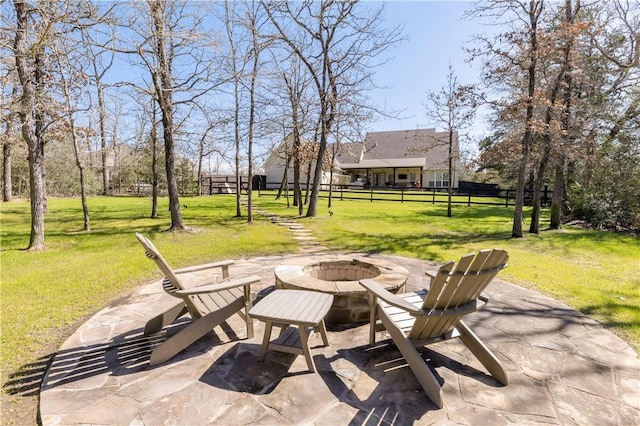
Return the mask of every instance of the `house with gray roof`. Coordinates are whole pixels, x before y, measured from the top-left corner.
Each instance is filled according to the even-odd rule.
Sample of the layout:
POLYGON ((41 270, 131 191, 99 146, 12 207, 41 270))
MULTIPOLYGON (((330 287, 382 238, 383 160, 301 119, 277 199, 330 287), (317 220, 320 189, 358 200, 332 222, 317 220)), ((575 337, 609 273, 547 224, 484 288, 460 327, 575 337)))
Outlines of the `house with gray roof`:
MULTIPOLYGON (((449 132, 438 132, 434 129, 421 129, 375 132, 368 132, 363 142, 343 143, 327 148, 330 153, 335 146, 337 150, 333 164, 333 184, 381 187, 412 187, 447 188, 449 180, 448 162, 449 154, 449 132)), ((280 146, 265 163, 265 173, 269 183, 279 182, 284 173, 285 161, 280 146)), ((452 148, 453 168, 452 185, 456 187, 458 180, 459 157, 458 136, 454 131, 452 148)), ((327 184, 329 180, 329 173, 325 171, 322 184, 327 184)))
MULTIPOLYGON (((448 162, 449 138, 448 132, 437 132, 433 128, 376 132, 369 132, 360 147, 350 146, 340 152, 336 159, 343 173, 351 176, 351 182, 376 187, 414 187, 447 188, 449 180, 448 162)), ((458 179, 458 160, 459 156, 458 135, 454 132, 453 137, 452 155, 454 169, 452 184, 456 187, 458 179)))

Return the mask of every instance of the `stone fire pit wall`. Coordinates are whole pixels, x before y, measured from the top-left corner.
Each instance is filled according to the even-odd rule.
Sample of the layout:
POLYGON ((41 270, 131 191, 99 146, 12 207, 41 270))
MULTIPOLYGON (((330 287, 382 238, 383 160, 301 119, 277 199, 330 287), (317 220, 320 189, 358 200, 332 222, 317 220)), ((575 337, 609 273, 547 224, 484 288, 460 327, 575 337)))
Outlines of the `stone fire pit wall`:
POLYGON ((402 293, 409 274, 406 268, 387 261, 362 257, 334 256, 318 256, 293 259, 286 264, 278 265, 275 269, 275 278, 276 288, 295 289, 318 291, 334 295, 334 301, 331 309, 326 318, 326 323, 341 324, 361 323, 369 321, 369 309, 367 292, 359 283, 360 279, 370 278, 377 281, 392 293, 402 293))

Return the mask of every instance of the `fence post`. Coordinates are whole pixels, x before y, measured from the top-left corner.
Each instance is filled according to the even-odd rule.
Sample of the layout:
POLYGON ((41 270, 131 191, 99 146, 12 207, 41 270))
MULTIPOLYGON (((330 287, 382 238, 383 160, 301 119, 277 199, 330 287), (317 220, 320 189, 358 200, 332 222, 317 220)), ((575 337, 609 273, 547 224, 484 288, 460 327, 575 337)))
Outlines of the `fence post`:
POLYGON ((373 202, 373 187, 374 186, 370 185, 370 202, 373 202))
POLYGON ((468 194, 468 208, 471 204, 471 191, 469 191, 468 194))
POLYGON ((404 188, 401 188, 401 203, 405 202, 404 201, 404 188))
POLYGON ((436 187, 432 188, 432 204, 435 205, 435 196, 436 190, 435 192, 435 188, 436 187))
POLYGON ((340 186, 340 200, 343 201, 343 188, 344 190, 343 186, 340 186))
POLYGON ((506 191, 506 196, 505 207, 507 207, 508 209, 509 203, 509 195, 510 191, 508 188, 506 191))

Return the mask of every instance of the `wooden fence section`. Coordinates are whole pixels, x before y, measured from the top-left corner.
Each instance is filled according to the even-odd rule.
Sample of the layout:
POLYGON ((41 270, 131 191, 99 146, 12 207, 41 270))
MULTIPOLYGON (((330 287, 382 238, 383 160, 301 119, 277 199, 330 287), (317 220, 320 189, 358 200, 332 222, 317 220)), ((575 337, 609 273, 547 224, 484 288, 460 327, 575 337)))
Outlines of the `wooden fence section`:
MULTIPOLYGON (((435 204, 448 202, 448 195, 446 189, 440 188, 380 188, 344 185, 334 185, 329 192, 329 185, 322 185, 319 197, 324 198, 332 197, 337 200, 360 200, 367 201, 418 202, 435 204)), ((507 207, 515 204, 516 191, 512 189, 497 189, 488 192, 486 188, 480 191, 475 191, 470 188, 453 188, 451 203, 459 205, 501 205, 507 207)), ((264 189, 259 184, 260 188, 254 187, 259 196, 275 196, 277 189, 264 189)), ((541 194, 541 205, 546 206, 550 204, 552 192, 546 188, 541 194)), ((532 204, 533 190, 525 190, 525 204, 532 204)), ((267 183, 266 188, 274 188, 275 184, 267 183)), ((292 185, 289 185, 289 194, 293 195, 292 185)))
MULTIPOLYGON (((236 190, 236 179, 234 175, 218 175, 214 176, 203 176, 200 182, 200 191, 201 195, 228 194, 235 194, 236 190)), ((246 191, 248 186, 248 179, 245 177, 240 177, 240 181, 241 189, 246 191)))
MULTIPOLYGON (((378 187, 358 185, 332 185, 331 192, 328 184, 322 184, 319 197, 327 199, 330 195, 335 200, 349 200, 407 202, 416 202, 436 204, 448 202, 448 195, 445 188, 423 187, 419 188, 403 187, 378 187)), ((494 186, 466 185, 453 189, 451 204, 464 205, 501 205, 507 207, 515 204, 516 189, 504 189, 494 186)), ((230 194, 235 194, 236 181, 233 176, 204 177, 201 182, 201 195, 230 194)), ((255 176, 251 182, 252 190, 257 192, 259 196, 275 196, 280 186, 279 182, 267 182, 262 178, 255 176)), ((545 185, 540 198, 542 207, 550 205, 552 193, 545 185)), ((533 190, 525 190, 525 205, 532 205, 533 190)), ((240 179, 242 191, 248 190, 249 180, 245 177, 240 179)), ((288 186, 288 194, 293 195, 293 185, 291 182, 288 186)), ((303 191, 307 190, 303 182, 302 187, 303 191)), ((181 194, 185 195, 196 195, 194 194, 181 194)))

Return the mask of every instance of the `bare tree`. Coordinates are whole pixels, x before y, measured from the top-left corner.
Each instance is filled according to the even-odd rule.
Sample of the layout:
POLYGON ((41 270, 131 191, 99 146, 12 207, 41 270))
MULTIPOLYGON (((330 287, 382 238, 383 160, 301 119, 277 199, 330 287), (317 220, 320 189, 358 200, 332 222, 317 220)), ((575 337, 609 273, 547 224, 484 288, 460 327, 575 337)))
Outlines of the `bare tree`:
POLYGON ((247 1, 230 3, 225 1, 225 25, 229 47, 231 79, 233 86, 234 112, 234 135, 236 148, 236 204, 237 216, 241 215, 240 199, 241 195, 240 180, 241 153, 241 134, 246 134, 246 163, 249 182, 246 190, 247 198, 247 219, 249 223, 253 221, 252 204, 253 204, 252 181, 254 166, 254 147, 258 126, 259 80, 262 64, 261 54, 268 46, 271 40, 263 34, 263 27, 267 21, 263 9, 263 3, 256 1, 247 1), (242 132, 243 122, 246 130, 242 132))
POLYGON ((85 174, 85 166, 82 153, 83 149, 78 139, 81 133, 86 141, 89 136, 90 130, 86 128, 82 129, 77 126, 75 116, 81 109, 78 104, 79 103, 80 89, 86 86, 85 75, 84 71, 81 67, 82 61, 79 57, 78 52, 62 40, 58 40, 57 47, 55 50, 55 59, 57 64, 59 85, 62 92, 64 109, 63 115, 66 122, 66 127, 70 136, 77 168, 79 172, 79 178, 81 197, 81 201, 83 212, 83 231, 90 231, 90 218, 87 200, 87 192, 85 174))
POLYGON ((106 41, 101 39, 105 36, 94 29, 91 32, 84 29, 81 33, 85 53, 91 64, 90 69, 87 73, 96 90, 98 103, 98 119, 100 146, 100 154, 103 186, 102 195, 110 195, 110 171, 108 165, 109 152, 108 143, 108 138, 106 129, 107 123, 107 107, 105 99, 105 91, 106 87, 103 81, 105 77, 113 65, 115 56, 115 52, 109 47, 115 38, 111 36, 106 37, 106 41))
POLYGON ((248 92, 249 90, 249 113, 248 136, 248 150, 247 154, 248 162, 248 173, 249 183, 247 192, 248 202, 248 208, 247 221, 252 222, 253 218, 252 207, 253 195, 252 191, 253 163, 253 157, 254 141, 256 125, 256 110, 257 82, 260 65, 260 56, 263 50, 267 48, 271 40, 269 38, 261 40, 261 36, 262 26, 266 23, 264 13, 261 9, 262 2, 253 1, 246 6, 247 12, 244 21, 244 25, 251 34, 251 48, 248 53, 251 60, 250 74, 248 92))
POLYGON ((240 171, 241 165, 241 87, 242 73, 244 72, 243 65, 239 63, 240 57, 238 50, 238 45, 240 41, 236 39, 236 34, 234 22, 235 17, 235 3, 230 3, 225 0, 225 25, 228 44, 230 51, 229 59, 231 68, 231 80, 233 84, 233 123, 235 150, 236 204, 236 217, 242 217, 241 202, 241 175, 240 171))
MULTIPOLYGON (((0 81, 2 84, 2 97, 1 101, 2 115, 0 122, 4 127, 2 138, 3 161, 2 166, 3 174, 2 178, 3 190, 3 201, 8 202, 13 200, 12 169, 13 148, 18 140, 19 131, 17 125, 17 116, 15 106, 17 95, 17 89, 13 67, 7 67, 7 75, 0 76, 0 81)), ((2 60, 12 58, 8 54, 2 60)))
POLYGON ((359 8, 357 0, 340 2, 326 1, 316 2, 307 0, 299 3, 281 2, 265 2, 265 8, 282 41, 292 53, 300 59, 306 68, 313 82, 318 99, 318 144, 317 159, 313 176, 313 186, 306 216, 311 217, 316 216, 318 197, 322 179, 324 160, 330 133, 336 117, 338 102, 349 102, 343 93, 356 87, 364 88, 375 68, 373 60, 376 56, 399 40, 399 29, 387 30, 381 27, 382 17, 382 8, 375 11, 359 8))
POLYGON ((452 200, 453 182, 456 166, 459 161, 457 144, 460 131, 467 129, 473 124, 478 103, 473 85, 460 85, 450 63, 448 70, 447 84, 437 92, 430 91, 427 93, 426 114, 432 125, 443 127, 447 135, 446 145, 448 150, 447 161, 449 174, 447 189, 448 196, 447 209, 447 216, 452 217, 452 200))
POLYGON ((170 230, 180 230, 185 228, 181 215, 176 177, 174 132, 173 78, 172 57, 171 33, 168 31, 166 19, 170 19, 172 13, 169 4, 165 1, 158 1, 150 0, 148 4, 154 27, 155 50, 154 50, 157 67, 153 72, 153 81, 157 101, 161 111, 163 132, 169 201, 169 207, 171 214, 171 223, 170 230))
MULTIPOLYGON (((292 56, 289 62, 289 68, 280 73, 281 78, 284 85, 289 107, 291 130, 292 146, 288 158, 293 158, 293 182, 294 186, 293 190, 294 196, 293 204, 298 207, 298 215, 303 215, 303 206, 301 184, 300 180, 301 176, 301 152, 302 138, 306 131, 306 126, 308 106, 305 105, 305 93, 310 82, 304 74, 300 61, 296 56, 292 56)), ((288 166, 289 161, 287 161, 287 170, 288 166)))
POLYGON ((195 104, 218 85, 214 73, 218 70, 213 61, 212 48, 213 42, 205 25, 207 14, 201 9, 208 7, 208 3, 191 3, 184 1, 148 0, 143 8, 127 11, 129 20, 126 25, 134 35, 134 39, 130 41, 120 40, 119 52, 137 55, 145 69, 149 71, 150 83, 131 82, 140 89, 153 87, 152 95, 159 107, 161 117, 170 212, 171 216, 171 230, 185 229, 180 208, 177 175, 176 151, 179 147, 179 127, 184 124, 188 117, 184 116, 184 107, 195 104))
POLYGON ((45 70, 46 52, 48 45, 54 37, 55 26, 62 21, 62 16, 54 11, 50 2, 41 2, 38 7, 23 0, 14 0, 15 17, 16 21, 14 47, 15 68, 20 87, 18 114, 23 138, 28 148, 31 218, 31 230, 28 250, 43 250, 45 246, 45 227, 44 218, 46 210, 46 196, 44 159, 45 135, 45 111, 43 107, 45 103, 45 70))
POLYGON ((220 156, 224 156, 225 150, 219 147, 214 139, 213 134, 216 129, 223 127, 227 120, 226 118, 220 118, 217 114, 212 111, 203 111, 203 120, 208 124, 201 130, 198 142, 198 152, 197 156, 198 160, 197 169, 197 174, 199 194, 202 195, 203 163, 204 159, 213 154, 220 156))
POLYGON ((151 128, 149 137, 150 141, 150 148, 152 157, 152 161, 151 165, 152 169, 152 208, 150 217, 154 219, 158 218, 159 172, 158 167, 158 126, 159 124, 157 107, 157 103, 152 100, 150 108, 151 128))

